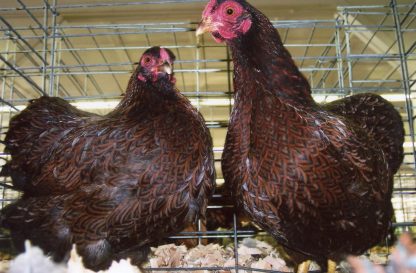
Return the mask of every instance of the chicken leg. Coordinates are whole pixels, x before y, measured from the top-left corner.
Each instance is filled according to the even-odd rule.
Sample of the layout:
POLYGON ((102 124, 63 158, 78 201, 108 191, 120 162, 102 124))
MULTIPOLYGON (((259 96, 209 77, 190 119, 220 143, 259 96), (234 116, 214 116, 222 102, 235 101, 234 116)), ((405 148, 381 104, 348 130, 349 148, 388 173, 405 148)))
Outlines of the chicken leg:
POLYGON ((311 263, 311 260, 307 260, 303 262, 299 265, 298 264, 297 273, 308 273, 311 263))
POLYGON ((336 272, 336 268, 337 264, 335 261, 328 259, 328 265, 327 272, 330 273, 334 273, 336 272))
MULTIPOLYGON (((302 262, 298 267, 296 271, 298 273, 308 273, 310 268, 311 262, 311 260, 307 260, 307 261, 302 262)), ((327 261, 327 273, 335 273, 336 271, 336 269, 337 263, 329 259, 327 261)))

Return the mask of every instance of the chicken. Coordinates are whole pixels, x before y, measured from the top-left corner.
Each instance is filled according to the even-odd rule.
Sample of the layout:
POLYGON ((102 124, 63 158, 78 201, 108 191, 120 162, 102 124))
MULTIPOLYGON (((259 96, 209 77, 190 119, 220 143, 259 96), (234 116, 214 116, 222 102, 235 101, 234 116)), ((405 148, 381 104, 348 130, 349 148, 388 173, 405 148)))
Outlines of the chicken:
MULTIPOLYGON (((61 98, 44 96, 38 99, 30 101, 27 109, 14 117, 11 121, 4 143, 6 147, 4 150, 12 155, 12 159, 3 166, 1 172, 1 176, 11 176, 14 188, 18 190, 24 191, 26 195, 38 195, 47 193, 49 185, 42 186, 38 186, 43 180, 51 174, 51 170, 47 171, 44 168, 44 162, 51 156, 45 153, 45 147, 55 146, 48 151, 58 148, 59 150, 60 139, 64 139, 71 130, 98 116, 92 113, 82 111, 71 105, 65 100, 61 98)), ((45 179, 44 183, 49 183, 45 179)))
POLYGON ((58 98, 42 98, 32 101, 26 109, 12 119, 6 138, 6 144, 12 158, 7 167, 17 187, 23 190, 23 197, 15 203, 4 208, 0 213, 1 226, 10 229, 12 238, 18 250, 23 251, 24 240, 29 239, 35 245, 39 246, 57 261, 67 258, 72 244, 76 244, 77 251, 82 256, 86 267, 95 270, 108 268, 113 260, 131 258, 134 264, 140 264, 147 256, 150 245, 178 232, 205 215, 208 200, 215 185, 215 176, 211 137, 202 116, 176 88, 172 68, 175 57, 168 49, 153 47, 145 52, 130 79, 125 96, 114 110, 105 116, 99 116, 80 111, 58 98))
POLYGON ((290 54, 283 45, 279 35, 267 17, 244 0, 210 0, 203 12, 203 18, 197 30, 197 35, 209 31, 217 42, 226 42, 231 49, 234 66, 234 76, 235 102, 231 116, 222 159, 222 168, 226 184, 238 208, 245 211, 248 216, 294 254, 298 263, 306 259, 315 260, 325 272, 327 258, 338 262, 348 254, 358 255, 379 242, 388 234, 393 212, 391 201, 393 177, 403 159, 403 148, 404 132, 401 117, 391 104, 378 95, 370 94, 355 95, 322 107, 313 100, 309 83, 296 66, 290 54))

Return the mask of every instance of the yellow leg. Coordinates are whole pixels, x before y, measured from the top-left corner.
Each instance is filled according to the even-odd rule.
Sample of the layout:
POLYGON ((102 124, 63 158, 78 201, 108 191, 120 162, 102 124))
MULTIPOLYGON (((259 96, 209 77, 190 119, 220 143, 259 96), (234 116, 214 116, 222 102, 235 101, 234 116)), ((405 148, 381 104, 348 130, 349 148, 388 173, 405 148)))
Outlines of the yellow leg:
POLYGON ((311 262, 312 261, 308 260, 302 263, 298 266, 297 273, 308 273, 311 263, 311 262))
POLYGON ((332 261, 333 260, 328 260, 328 268, 327 272, 330 273, 335 273, 336 271, 336 266, 337 266, 336 262, 332 261))

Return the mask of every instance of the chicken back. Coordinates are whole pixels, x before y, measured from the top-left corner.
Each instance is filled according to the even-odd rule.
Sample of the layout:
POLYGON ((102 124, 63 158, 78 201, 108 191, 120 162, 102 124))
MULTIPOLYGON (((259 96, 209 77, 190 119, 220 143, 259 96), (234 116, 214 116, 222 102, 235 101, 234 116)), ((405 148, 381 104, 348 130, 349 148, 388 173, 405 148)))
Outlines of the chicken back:
POLYGON ((301 257, 316 260, 325 271, 326 259, 338 260, 349 254, 359 254, 381 241, 388 234, 393 212, 391 198, 394 174, 402 162, 404 132, 401 117, 390 103, 377 95, 367 94, 352 96, 324 106, 317 104, 312 98, 310 85, 296 66, 290 54, 283 45, 278 33, 267 17, 244 0, 210 0, 206 7, 197 34, 210 32, 217 42, 226 42, 231 49, 234 65, 235 104, 232 112, 222 160, 222 169, 229 192, 233 195, 238 207, 246 212, 254 222, 270 233, 276 240, 301 257))
POLYGON ((28 107, 12 119, 6 139, 7 148, 12 158, 7 167, 17 187, 23 190, 23 198, 1 210, 1 225, 10 229, 12 237, 18 249, 23 251, 23 240, 28 239, 58 260, 66 258, 73 243, 87 267, 96 270, 108 267, 114 259, 131 258, 137 265, 145 259, 150 245, 178 232, 205 214, 207 203, 215 184, 215 178, 211 138, 203 118, 184 96, 175 88, 172 67, 175 56, 165 48, 154 47, 145 52, 131 78, 125 95, 117 108, 105 116, 99 116, 80 111, 61 99, 45 97, 32 101, 28 107))

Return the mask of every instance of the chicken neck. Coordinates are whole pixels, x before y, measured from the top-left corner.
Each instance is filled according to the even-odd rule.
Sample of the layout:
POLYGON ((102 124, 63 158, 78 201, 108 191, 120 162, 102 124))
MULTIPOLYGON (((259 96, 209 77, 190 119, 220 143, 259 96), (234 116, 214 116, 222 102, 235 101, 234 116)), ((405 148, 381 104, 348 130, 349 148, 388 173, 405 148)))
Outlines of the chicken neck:
POLYGON ((246 34, 228 42, 232 52, 233 60, 235 69, 234 76, 235 90, 237 98, 244 96, 254 97, 253 92, 268 92, 272 93, 288 103, 307 105, 315 104, 312 98, 310 86, 308 82, 298 69, 291 56, 284 46, 278 33, 269 20, 260 12, 251 7, 251 13, 253 22, 252 27, 246 34))
POLYGON ((163 112, 165 103, 175 102, 178 98, 178 92, 173 84, 168 78, 159 80, 155 82, 143 82, 137 79, 138 72, 136 70, 131 77, 125 93, 122 99, 116 108, 109 114, 120 115, 136 115, 138 111, 143 112, 163 112))

